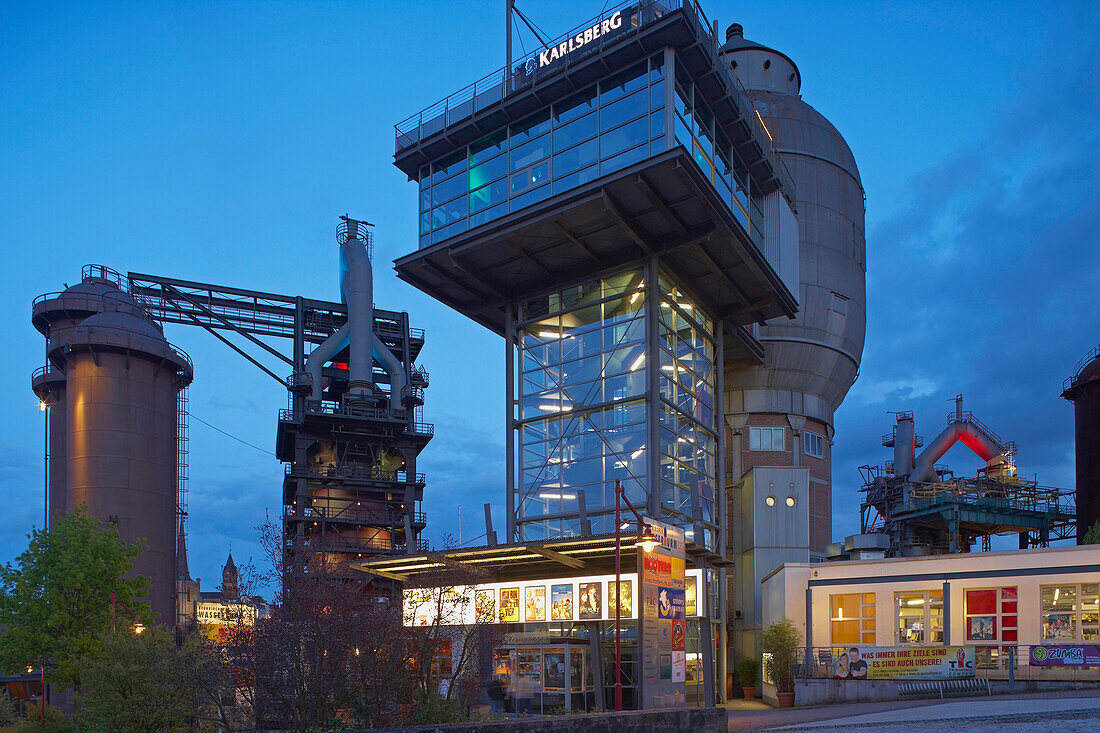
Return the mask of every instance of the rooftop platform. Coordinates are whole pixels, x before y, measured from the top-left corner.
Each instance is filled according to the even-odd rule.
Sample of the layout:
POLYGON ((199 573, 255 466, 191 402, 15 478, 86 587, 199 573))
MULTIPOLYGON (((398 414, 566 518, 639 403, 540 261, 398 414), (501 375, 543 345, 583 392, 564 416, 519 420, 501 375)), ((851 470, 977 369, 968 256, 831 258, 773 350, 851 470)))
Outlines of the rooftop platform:
POLYGON ((399 277, 502 336, 505 329, 505 303, 576 282, 613 269, 639 264, 656 255, 690 295, 724 323, 736 338, 730 349, 763 354, 744 325, 782 316, 793 317, 797 310, 796 300, 684 150, 680 146, 394 261, 399 277))
POLYGON ((720 57, 721 42, 710 32, 711 23, 694 0, 629 0, 615 5, 552 41, 550 47, 569 39, 619 10, 623 16, 623 30, 598 38, 547 66, 524 72, 525 58, 512 63, 512 69, 502 68, 395 125, 395 165, 413 180, 418 180, 421 166, 539 109, 663 48, 670 46, 706 97, 708 103, 765 195, 781 187, 793 199, 793 180, 774 149, 770 137, 742 85, 720 57))

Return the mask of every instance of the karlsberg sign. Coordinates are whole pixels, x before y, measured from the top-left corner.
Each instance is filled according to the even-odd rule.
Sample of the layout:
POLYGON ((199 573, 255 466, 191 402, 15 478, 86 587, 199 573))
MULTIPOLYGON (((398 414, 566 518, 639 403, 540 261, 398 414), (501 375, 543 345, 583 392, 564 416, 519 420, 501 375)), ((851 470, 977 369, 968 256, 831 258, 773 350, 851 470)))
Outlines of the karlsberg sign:
POLYGON ((608 18, 601 21, 554 46, 546 49, 539 53, 537 60, 533 58, 528 61, 525 67, 525 73, 530 74, 537 69, 544 68, 591 43, 602 36, 608 35, 617 31, 621 28, 623 23, 622 12, 618 11, 608 18))

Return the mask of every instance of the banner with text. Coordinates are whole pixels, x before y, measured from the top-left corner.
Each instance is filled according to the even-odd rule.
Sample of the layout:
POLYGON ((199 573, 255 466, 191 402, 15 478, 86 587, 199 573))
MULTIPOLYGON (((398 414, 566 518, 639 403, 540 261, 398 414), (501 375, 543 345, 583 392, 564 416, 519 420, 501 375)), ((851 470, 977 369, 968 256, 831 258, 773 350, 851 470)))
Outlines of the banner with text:
POLYGON ((913 646, 879 647, 844 647, 834 650, 833 676, 839 679, 947 679, 973 677, 975 668, 975 648, 959 646, 913 646))
POLYGON ((1072 666, 1089 667, 1100 666, 1100 645, 1086 645, 1061 644, 1057 645, 1048 645, 1032 646, 1030 654, 1030 666, 1047 666, 1068 667, 1072 666))

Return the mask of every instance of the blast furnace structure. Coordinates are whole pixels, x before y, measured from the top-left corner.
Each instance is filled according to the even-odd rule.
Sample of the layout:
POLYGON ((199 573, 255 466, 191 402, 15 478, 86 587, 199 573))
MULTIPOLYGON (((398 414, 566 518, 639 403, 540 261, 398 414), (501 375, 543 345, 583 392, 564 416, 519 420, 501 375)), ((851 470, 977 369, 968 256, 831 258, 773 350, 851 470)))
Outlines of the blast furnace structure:
POLYGON ((435 432, 422 416, 428 373, 414 364, 424 345, 424 331, 410 327, 408 314, 373 307, 372 238, 367 223, 343 217, 338 227, 341 303, 134 273, 124 276, 101 266, 87 266, 81 284, 34 300, 31 320, 47 340, 47 364, 33 373, 32 386, 48 415, 48 513, 51 521, 84 502, 93 516, 116 524, 127 542, 144 538, 149 548, 136 559, 134 572, 151 578, 150 602, 161 624, 178 621, 177 593, 190 589, 185 553, 186 389, 194 374, 188 357, 165 340, 161 324, 199 325, 288 389, 289 406, 279 412, 275 453, 286 465, 282 490, 284 543, 306 550, 312 568, 323 562, 338 577, 363 579, 346 564, 370 556, 411 553, 428 548, 420 535, 426 522, 421 506, 426 478, 416 470, 417 457, 435 432), (284 378, 264 364, 275 358, 293 370, 284 378), (290 354, 268 342, 277 339, 290 340, 290 354))

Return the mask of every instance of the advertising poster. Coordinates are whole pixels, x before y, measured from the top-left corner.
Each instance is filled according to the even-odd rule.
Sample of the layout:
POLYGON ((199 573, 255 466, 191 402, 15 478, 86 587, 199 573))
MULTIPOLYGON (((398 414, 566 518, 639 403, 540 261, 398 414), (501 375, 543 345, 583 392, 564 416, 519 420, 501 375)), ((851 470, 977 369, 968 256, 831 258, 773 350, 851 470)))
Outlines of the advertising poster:
POLYGON ((641 681, 642 709, 686 705, 686 656, 683 651, 687 603, 685 542, 682 529, 645 518, 659 542, 651 552, 639 551, 639 596, 644 607, 639 619, 641 627, 640 631, 642 668, 641 681))
POLYGON ((981 641, 987 641, 996 639, 996 616, 972 616, 967 619, 968 627, 968 640, 981 641))
POLYGON ((899 646, 895 647, 854 647, 834 649, 834 677, 841 679, 912 679, 935 680, 975 677, 975 648, 968 646, 899 646))
POLYGON ((1074 645, 1044 645, 1031 647, 1029 663, 1033 666, 1056 667, 1093 667, 1100 666, 1100 645, 1074 645))
POLYGON ((620 604, 619 609, 620 616, 626 618, 631 617, 633 612, 632 607, 632 584, 630 580, 619 582, 619 588, 617 594, 615 591, 615 583, 611 581, 608 585, 608 612, 609 616, 614 616, 616 611, 616 603, 620 604))
POLYGON ((672 660, 672 682, 677 683, 684 683, 686 680, 686 656, 684 651, 678 651, 674 650, 671 654, 672 660))
POLYGON ((573 586, 570 584, 554 585, 551 588, 551 620, 558 621, 569 621, 573 619, 573 586))
POLYGON ((1043 639, 1073 639, 1076 634, 1074 614, 1054 613, 1046 614, 1043 639))
POLYGON ((525 589, 525 621, 546 621, 546 587, 541 586, 527 586, 525 589))
POLYGON ((685 611, 687 616, 699 616, 697 608, 697 578, 693 576, 686 578, 685 584, 685 611))
POLYGON ((565 655, 563 650, 546 650, 543 657, 544 663, 544 688, 548 690, 559 690, 564 689, 565 683, 565 655))
POLYGON ((518 623, 520 620, 519 615, 519 587, 500 588, 500 621, 504 623, 518 623))
POLYGON ((579 609, 579 618, 582 620, 594 620, 602 618, 601 607, 602 583, 598 582, 586 582, 579 584, 579 597, 578 601, 579 609))
POLYGON ((478 623, 493 623, 495 618, 495 593, 490 590, 477 590, 475 594, 475 618, 478 623))

